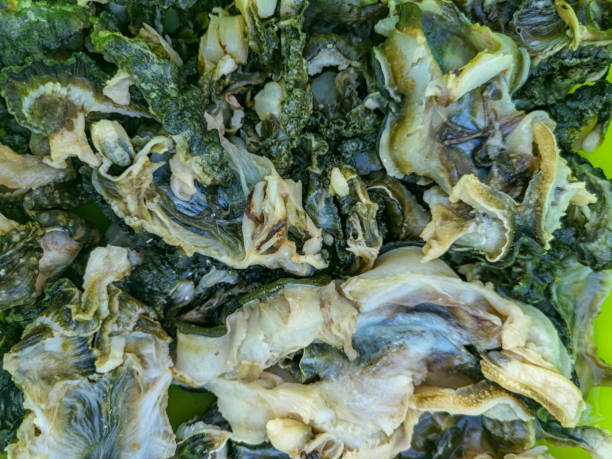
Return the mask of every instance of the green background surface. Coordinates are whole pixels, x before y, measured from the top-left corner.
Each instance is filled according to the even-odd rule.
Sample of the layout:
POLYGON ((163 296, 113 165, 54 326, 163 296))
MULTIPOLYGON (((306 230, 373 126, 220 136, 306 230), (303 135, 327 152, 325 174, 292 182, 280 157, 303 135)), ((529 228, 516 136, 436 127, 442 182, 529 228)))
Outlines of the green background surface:
MULTIPOLYGON (((594 387, 588 395, 587 400, 592 408, 593 425, 612 431, 612 387, 594 387)), ((598 353, 606 362, 612 363, 612 337, 610 333, 612 329, 612 295, 610 295, 602 307, 602 312, 595 320, 595 337, 598 353)), ((601 168, 608 178, 612 178, 612 129, 608 129, 604 142, 594 153, 582 155, 594 165, 601 168)), ((551 451, 556 458, 563 459, 589 459, 591 455, 577 448, 556 448, 550 447, 551 451)), ((612 68, 607 79, 612 82, 612 68)))

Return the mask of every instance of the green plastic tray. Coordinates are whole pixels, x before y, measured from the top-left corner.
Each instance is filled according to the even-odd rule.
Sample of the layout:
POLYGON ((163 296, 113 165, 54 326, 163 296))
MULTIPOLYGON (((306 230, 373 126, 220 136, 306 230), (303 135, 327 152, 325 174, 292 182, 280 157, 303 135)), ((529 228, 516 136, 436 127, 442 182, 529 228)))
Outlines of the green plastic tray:
MULTIPOLYGON (((612 340, 609 332, 612 328, 612 295, 610 295, 602 307, 602 312, 595 320, 595 338, 599 356, 607 362, 612 364, 612 340)), ((593 424, 612 431, 612 387, 594 387, 588 395, 587 400, 592 407, 593 424)), ((594 165, 601 168, 608 178, 612 178, 612 129, 609 129, 603 144, 594 153, 582 155, 594 165)), ((591 455, 577 448, 560 448, 550 447, 552 454, 559 459, 588 459, 591 455)), ((608 81, 612 81, 612 69, 608 75, 608 81)))

